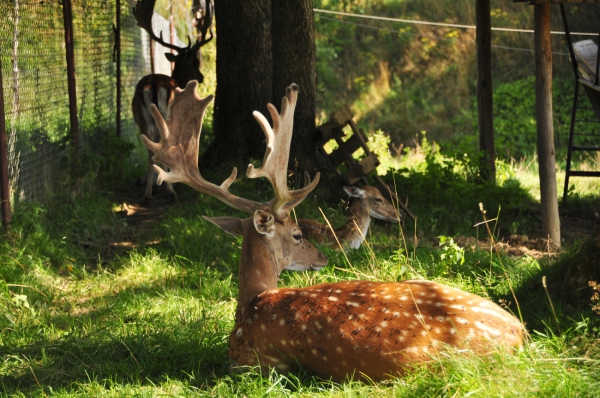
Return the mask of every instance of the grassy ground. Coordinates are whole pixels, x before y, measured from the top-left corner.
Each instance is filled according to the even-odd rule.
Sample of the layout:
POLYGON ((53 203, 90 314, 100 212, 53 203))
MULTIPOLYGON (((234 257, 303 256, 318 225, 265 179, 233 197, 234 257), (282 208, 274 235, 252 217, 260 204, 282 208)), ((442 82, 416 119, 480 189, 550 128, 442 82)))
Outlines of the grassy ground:
MULTIPOLYGON (((524 237, 535 235, 537 199, 535 195, 534 168, 524 161, 507 166, 512 180, 484 190, 468 180, 455 164, 452 171, 415 161, 397 165, 393 179, 402 193, 411 192, 411 208, 423 221, 398 225, 375 223, 365 247, 345 254, 323 249, 331 261, 320 273, 283 273, 281 286, 303 286, 321 282, 361 279, 376 280, 431 279, 485 296, 503 305, 522 318, 530 334, 524 350, 513 355, 500 352, 484 358, 450 355, 433 360, 428 367, 415 367, 404 376, 385 383, 333 383, 304 372, 287 375, 230 374, 227 344, 233 320, 237 294, 237 267, 242 242, 201 219, 201 215, 232 215, 232 211, 218 202, 178 185, 180 203, 169 205, 160 194, 149 206, 134 205, 143 188, 110 191, 92 178, 60 194, 49 205, 21 204, 16 210, 12 229, 4 233, 0 248, 0 393, 4 396, 314 396, 542 396, 596 396, 600 390, 600 315, 592 309, 592 288, 575 283, 600 269, 600 239, 590 231, 571 238, 559 254, 548 256, 543 249, 514 257, 491 249, 491 240, 481 228, 477 245, 459 243, 467 235, 476 236, 473 224, 483 219, 476 202, 499 196, 502 208, 499 222, 491 224, 496 241, 510 235, 510 225, 521 222, 514 232, 524 237), (573 264, 592 266, 578 274, 573 264), (444 195, 458 195, 464 200, 454 202, 444 195), (524 213, 518 209, 526 203, 531 209, 524 213), (434 210, 445 202, 445 211, 434 210), (447 236, 440 247, 440 235, 447 236), (546 290, 541 282, 546 275, 546 290)), ((600 187, 592 180, 579 179, 572 193, 573 203, 561 208, 561 214, 594 223, 593 209, 598 210, 600 187)), ((343 221, 343 208, 310 198, 296 210, 299 216, 319 217, 319 206, 335 225, 343 221)), ((267 185, 243 181, 231 190, 258 199, 270 195, 267 185)))

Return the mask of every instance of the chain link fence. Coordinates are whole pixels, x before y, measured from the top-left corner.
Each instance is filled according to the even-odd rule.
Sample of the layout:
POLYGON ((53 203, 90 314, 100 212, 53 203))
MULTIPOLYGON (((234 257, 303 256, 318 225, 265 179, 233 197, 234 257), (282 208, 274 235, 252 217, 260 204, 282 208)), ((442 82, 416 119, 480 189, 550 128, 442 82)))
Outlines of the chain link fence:
MULTIPOLYGON (((70 122, 65 36, 62 0, 5 0, 0 3, 0 54, 7 134, 10 196, 13 201, 34 200, 43 202, 56 188, 59 182, 69 178, 59 165, 68 161, 73 143, 70 122)), ((79 150, 89 149, 97 152, 103 134, 116 134, 117 100, 115 42, 116 1, 72 0, 74 56, 76 83, 79 150)), ((121 117, 124 132, 136 132, 130 109, 130 103, 136 83, 143 76, 151 72, 149 48, 131 12, 136 0, 121 0, 121 99, 121 117)))

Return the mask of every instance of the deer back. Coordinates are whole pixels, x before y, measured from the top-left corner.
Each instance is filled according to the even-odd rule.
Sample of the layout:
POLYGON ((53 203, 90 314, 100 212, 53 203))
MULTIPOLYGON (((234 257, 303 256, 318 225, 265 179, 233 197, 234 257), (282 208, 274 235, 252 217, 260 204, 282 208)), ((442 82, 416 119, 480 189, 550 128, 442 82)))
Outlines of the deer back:
POLYGON ((158 74, 144 76, 136 86, 134 96, 132 102, 132 111, 135 121, 141 132, 149 137, 152 141, 157 142, 160 137, 153 118, 149 110, 150 105, 154 103, 165 120, 170 117, 170 108, 174 98, 174 94, 177 84, 175 80, 169 76, 158 74))
POLYGON ((410 365, 430 361, 443 351, 451 349, 481 354, 491 352, 500 347, 521 347, 523 343, 523 327, 515 317, 491 301, 457 289, 426 280, 414 280, 394 283, 359 281, 321 284, 303 288, 284 288, 265 291, 249 303, 247 310, 237 322, 230 337, 229 356, 240 366, 259 366, 264 370, 272 367, 284 372, 301 365, 321 376, 340 382, 349 377, 376 381, 400 374, 410 365))

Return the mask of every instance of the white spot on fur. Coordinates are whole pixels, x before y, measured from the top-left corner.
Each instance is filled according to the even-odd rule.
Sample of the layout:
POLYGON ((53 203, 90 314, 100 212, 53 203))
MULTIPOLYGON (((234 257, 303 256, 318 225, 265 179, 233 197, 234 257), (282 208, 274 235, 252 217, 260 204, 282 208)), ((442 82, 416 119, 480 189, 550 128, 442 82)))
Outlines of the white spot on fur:
POLYGON ((338 301, 338 298, 336 297, 330 296, 329 295, 328 300, 333 301, 338 301))
POLYGON ((280 363, 280 360, 277 358, 270 356, 265 355, 266 360, 267 359, 273 363, 277 364, 280 363))
POLYGON ((475 321, 475 326, 480 329, 486 332, 488 332, 496 336, 500 336, 502 334, 501 333, 498 329, 490 327, 486 325, 479 321, 475 321))

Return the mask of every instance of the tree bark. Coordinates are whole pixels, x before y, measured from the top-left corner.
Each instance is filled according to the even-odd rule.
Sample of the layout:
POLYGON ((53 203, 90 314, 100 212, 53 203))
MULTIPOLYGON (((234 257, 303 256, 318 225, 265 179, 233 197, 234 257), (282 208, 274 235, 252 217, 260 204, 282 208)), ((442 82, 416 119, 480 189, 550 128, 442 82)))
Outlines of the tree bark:
POLYGON ((550 37, 550 4, 535 4, 534 9, 534 15, 536 74, 536 108, 537 130, 537 149, 538 155, 541 201, 542 229, 543 236, 549 238, 557 247, 561 247, 560 234, 560 225, 556 181, 555 156, 552 105, 552 53, 550 37))
POLYGON ((266 104, 271 101, 272 86, 271 15, 271 0, 242 1, 226 0, 217 0, 215 4, 215 21, 218 34, 217 43, 217 60, 216 64, 217 82, 213 126, 213 141, 202 157, 201 162, 202 167, 213 167, 224 163, 245 166, 251 158, 263 158, 265 147, 265 136, 252 114, 255 109, 268 116, 266 104))
POLYGON ((490 0, 476 0, 476 33, 477 55, 477 95, 479 136, 480 150, 484 155, 480 165, 480 175, 482 179, 495 182, 495 155, 494 136, 493 113, 493 93, 492 78, 491 55, 491 27, 490 0))
POLYGON ((316 134, 315 127, 316 75, 316 56, 314 27, 313 0, 296 1, 272 0, 272 13, 273 17, 272 26, 273 78, 272 97, 275 105, 279 108, 287 86, 296 82, 300 87, 299 95, 294 118, 294 131, 291 144, 289 168, 297 175, 302 175, 307 170, 312 176, 317 168, 315 164, 316 134))

